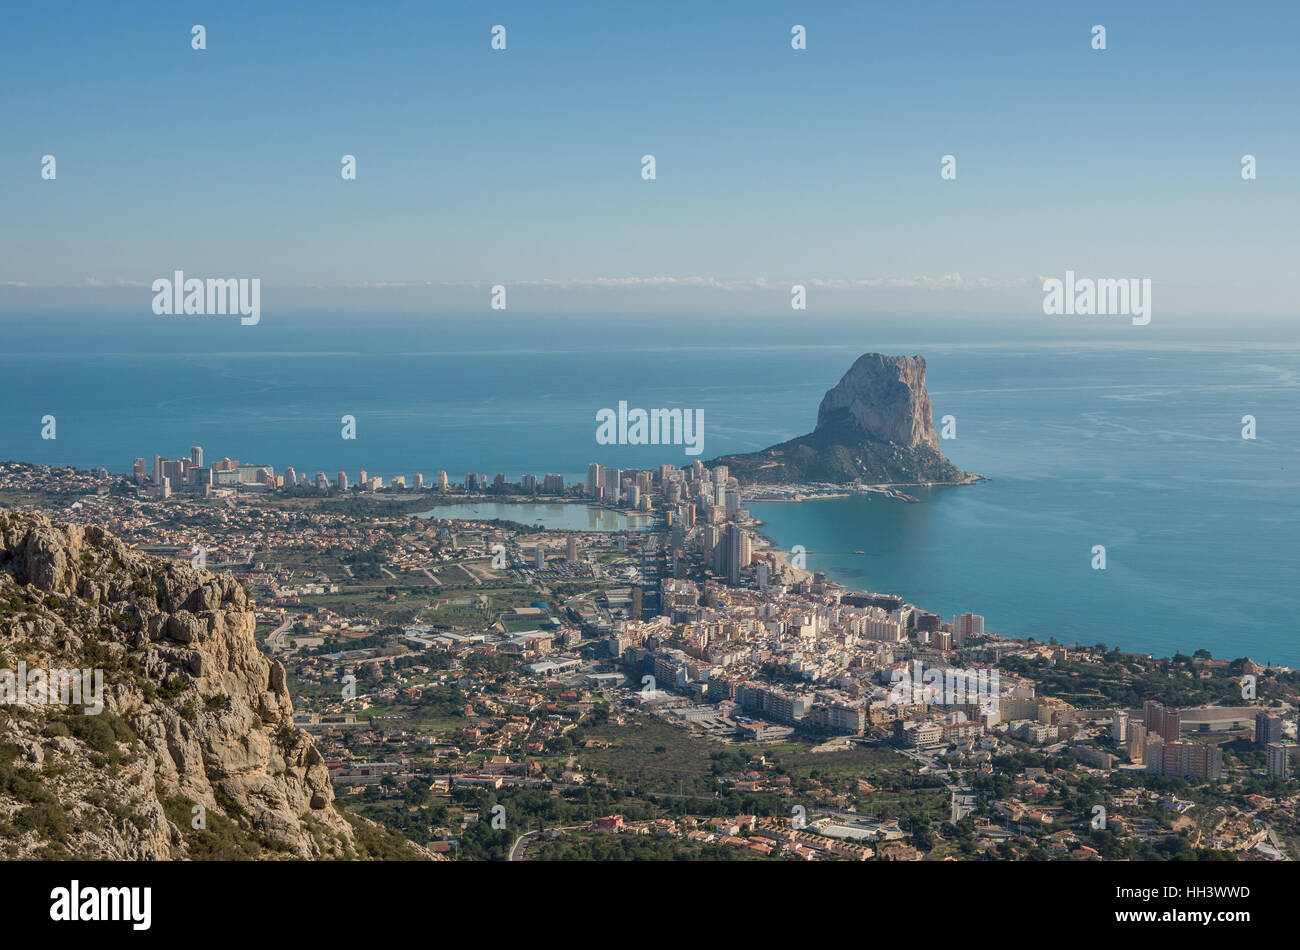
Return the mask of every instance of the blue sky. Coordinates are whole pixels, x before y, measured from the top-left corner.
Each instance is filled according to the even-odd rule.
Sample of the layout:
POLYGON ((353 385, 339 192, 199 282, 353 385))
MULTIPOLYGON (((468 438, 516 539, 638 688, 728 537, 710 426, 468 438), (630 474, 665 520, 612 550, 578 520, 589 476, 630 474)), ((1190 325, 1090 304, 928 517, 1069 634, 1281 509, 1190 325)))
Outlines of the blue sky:
POLYGON ((488 284, 513 287, 513 303, 541 311, 788 312, 788 283, 810 283, 810 310, 1040 314, 1041 278, 1065 273, 1153 278, 1165 310, 1193 315, 1294 316, 1300 157, 1295 4, 961 3, 321 4, 282 12, 239 3, 23 6, 9 11, 0 43, 4 127, 0 142, 0 311, 39 306, 148 308, 150 282, 179 268, 194 276, 257 276, 282 307, 460 308, 485 305, 488 284), (940 181, 940 156, 956 155, 958 180, 940 181), (1241 155, 1257 156, 1259 180, 1241 181, 1241 155), (357 181, 340 179, 341 155, 357 156, 357 181), (58 180, 40 179, 41 155, 56 155, 58 180), (508 50, 490 50, 490 28, 506 25, 508 50), (640 157, 656 155, 658 180, 641 180, 640 157), (791 25, 807 27, 808 49, 790 49, 791 25), (1092 25, 1107 26, 1107 50, 1090 49, 1092 25), (207 50, 190 49, 190 27, 206 26, 207 50))

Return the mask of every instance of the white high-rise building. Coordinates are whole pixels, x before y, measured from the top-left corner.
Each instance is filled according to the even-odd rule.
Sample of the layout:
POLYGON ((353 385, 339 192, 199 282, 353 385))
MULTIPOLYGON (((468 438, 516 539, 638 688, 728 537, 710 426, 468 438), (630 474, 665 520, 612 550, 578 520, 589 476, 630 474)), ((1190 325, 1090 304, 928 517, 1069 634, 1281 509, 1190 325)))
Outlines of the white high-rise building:
POLYGON ((738 524, 732 523, 727 526, 726 541, 727 571, 727 582, 729 586, 739 586, 741 571, 747 564, 743 563, 746 545, 745 533, 738 524))
POLYGON ((868 639, 872 640, 896 643, 902 642, 905 636, 905 631, 902 625, 892 621, 882 620, 865 619, 860 623, 861 635, 868 639))
POLYGON ((1112 718, 1112 740, 1118 746, 1126 744, 1128 737, 1128 716, 1127 712, 1121 709, 1116 709, 1112 718))
POLYGON ((726 494, 726 513, 728 518, 733 519, 739 515, 740 507, 740 496, 738 491, 734 490, 729 490, 726 494))
POLYGON ((1287 778, 1289 768, 1289 757, 1290 747, 1276 742, 1266 744, 1266 760, 1267 774, 1271 777, 1287 778))

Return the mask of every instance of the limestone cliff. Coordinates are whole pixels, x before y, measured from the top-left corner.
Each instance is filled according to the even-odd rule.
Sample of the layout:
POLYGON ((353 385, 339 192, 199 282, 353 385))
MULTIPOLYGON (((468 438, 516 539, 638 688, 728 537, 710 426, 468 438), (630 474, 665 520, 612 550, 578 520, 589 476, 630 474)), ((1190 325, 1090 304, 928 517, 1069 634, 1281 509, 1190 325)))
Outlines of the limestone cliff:
POLYGON ((814 432, 758 452, 720 457, 709 464, 725 464, 742 483, 797 483, 816 482, 882 484, 966 483, 981 478, 961 471, 942 455, 933 422, 931 403, 925 387, 926 362, 921 356, 888 356, 870 352, 861 356, 822 400, 814 432))
POLYGON ((0 853, 4 858, 49 857, 163 860, 190 858, 341 858, 373 856, 382 839, 390 856, 417 857, 419 853, 374 825, 336 811, 327 768, 309 736, 295 726, 283 666, 258 652, 254 638, 255 621, 246 593, 236 580, 135 552, 101 527, 55 526, 42 516, 0 511, 0 671, 103 670, 102 712, 92 714, 85 694, 79 706, 8 698, 0 706, 0 853))

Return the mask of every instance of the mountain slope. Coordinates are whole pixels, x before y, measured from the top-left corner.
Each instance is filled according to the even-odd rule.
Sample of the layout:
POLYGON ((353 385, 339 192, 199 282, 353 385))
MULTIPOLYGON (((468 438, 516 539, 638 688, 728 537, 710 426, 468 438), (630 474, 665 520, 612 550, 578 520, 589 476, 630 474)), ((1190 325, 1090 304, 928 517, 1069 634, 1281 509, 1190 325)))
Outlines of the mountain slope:
POLYGON ((309 736, 294 725, 283 666, 258 652, 253 635, 255 620, 245 592, 235 580, 135 552, 101 527, 55 526, 38 515, 0 511, 0 694, 0 759, 0 857, 54 857, 162 860, 192 858, 295 858, 422 857, 430 854, 364 820, 336 811, 327 768, 309 736), (15 701, 20 671, 102 670, 102 711, 95 715, 89 694, 73 705, 15 701))

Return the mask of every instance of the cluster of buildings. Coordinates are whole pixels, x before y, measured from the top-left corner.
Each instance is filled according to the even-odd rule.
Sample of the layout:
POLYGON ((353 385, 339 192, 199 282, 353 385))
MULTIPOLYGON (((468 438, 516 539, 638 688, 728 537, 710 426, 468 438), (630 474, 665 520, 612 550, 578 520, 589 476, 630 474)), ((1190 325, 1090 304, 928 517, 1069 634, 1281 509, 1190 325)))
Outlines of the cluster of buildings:
MULTIPOLYGON (((1266 774, 1271 777, 1287 778, 1290 773, 1293 758, 1300 758, 1300 744, 1284 742, 1282 717, 1267 711, 1260 711, 1255 718, 1255 745, 1265 748, 1266 774)), ((1300 721, 1297 721, 1297 737, 1300 738, 1300 721)))
POLYGON ((593 462, 589 464, 583 491, 584 496, 594 504, 612 507, 620 506, 639 511, 651 511, 650 493, 657 488, 667 498, 669 488, 679 480, 673 475, 679 471, 674 465, 662 465, 656 470, 623 470, 593 462))
POLYGON ((648 835, 677 838, 703 844, 715 844, 765 857, 799 860, 921 860, 919 851, 898 841, 902 836, 901 831, 874 833, 866 837, 882 842, 875 851, 869 846, 816 830, 795 828, 789 820, 750 815, 726 816, 698 819, 689 817, 628 821, 619 813, 596 819, 589 830, 610 834, 648 835))
MULTIPOLYGON (((318 735, 339 787, 365 788, 392 779, 444 776, 447 788, 603 784, 574 765, 537 771, 528 757, 548 754, 608 696, 720 739, 759 742, 805 733, 829 735, 828 747, 865 734, 891 738, 922 770, 992 772, 1009 739, 1073 755, 1061 783, 1117 769, 1212 782, 1226 775, 1217 735, 1242 735, 1250 724, 1266 776, 1288 778, 1300 746, 1288 740, 1290 720, 1259 706, 1172 708, 1150 700, 1140 709, 1084 709, 1038 694, 1035 682, 999 664, 1009 656, 1049 664, 1075 659, 1102 662, 1086 650, 990 635, 978 613, 959 613, 946 620, 891 595, 848 591, 766 544, 726 466, 687 465, 627 471, 593 464, 584 483, 565 488, 562 476, 523 477, 523 490, 583 497, 592 505, 656 512, 655 529, 629 538, 620 532, 526 532, 535 548, 519 548, 513 531, 484 522, 367 518, 265 498, 236 505, 150 505, 135 491, 108 491, 108 473, 74 473, 83 516, 105 522, 130 542, 183 554, 204 551, 210 568, 228 570, 255 588, 269 649, 284 658, 297 682, 328 698, 301 702, 304 726, 318 735), (402 622, 401 643, 389 642, 392 623, 312 605, 309 598, 338 592, 365 575, 382 585, 370 599, 405 597, 405 588, 387 587, 408 577, 446 607, 475 615, 465 630, 402 622), (505 567, 521 589, 576 579, 591 583, 562 595, 554 611, 543 603, 487 610, 474 590, 505 567), (371 703, 430 705, 465 722, 452 736, 408 733, 362 714, 371 703), (335 687, 343 675, 358 675, 366 685, 354 700, 339 700, 335 687), (504 565, 475 565, 504 548, 504 565), (338 567, 325 576, 317 551, 338 567), (486 669, 509 658, 511 673, 486 669), (298 607, 308 629, 295 631, 298 607), (443 708, 454 693, 459 709, 443 708)), ((134 482, 164 498, 177 491, 205 497, 232 488, 331 487, 329 482, 224 459, 208 464, 197 445, 185 459, 135 460, 134 482)), ((1046 848, 1085 857, 1089 847, 1052 822, 1064 819, 1043 802, 1050 783, 1036 780, 992 808, 993 816, 1036 829, 1046 848)), ((762 829, 683 828, 729 845, 795 855, 818 850, 782 825, 779 841, 762 829)), ((1244 810, 1214 840, 1254 849, 1262 819, 1244 810)), ((513 491, 506 478, 473 474, 464 483, 470 491, 513 491)), ((1134 818, 1127 829, 1156 840, 1170 830, 1134 818)), ((0 476, 45 488, 35 467, 0 476)), ((358 485, 367 491, 384 485, 363 471, 358 485)), ((755 779, 766 792, 789 793, 787 789, 755 779)), ((332 488, 350 490, 342 472, 332 488)), ((960 795, 950 785, 956 821, 960 795)), ((452 491, 443 471, 436 488, 452 491)), ((431 489, 418 474, 411 488, 431 489)))
MULTIPOLYGON (((172 459, 156 454, 150 459, 136 457, 132 464, 132 481, 139 487, 148 487, 159 500, 184 491, 208 497, 223 488, 254 492, 299 489, 333 492, 390 490, 452 492, 452 483, 446 471, 441 469, 429 483, 422 473, 415 473, 409 483, 404 475, 394 476, 386 486, 383 476, 361 469, 354 484, 342 470, 331 478, 322 470, 312 476, 288 466, 278 475, 272 465, 248 464, 227 457, 205 465, 203 447, 193 445, 187 457, 172 459)), ((550 496, 579 495, 602 507, 624 507, 636 511, 651 511, 651 492, 668 489, 667 496, 678 496, 670 487, 681 478, 674 478, 676 466, 664 465, 657 470, 625 470, 591 463, 584 485, 566 488, 564 475, 551 473, 540 476, 525 473, 517 483, 509 481, 503 472, 494 476, 472 471, 464 474, 463 490, 472 493, 523 493, 550 496)), ((738 498, 732 499, 733 510, 738 498)))
MULTIPOLYGON (((298 489, 344 493, 354 489, 360 491, 436 491, 445 493, 453 490, 447 471, 439 470, 432 482, 426 482, 423 473, 415 473, 409 483, 404 475, 394 476, 386 487, 383 476, 361 469, 354 484, 346 472, 338 471, 332 479, 322 470, 311 476, 290 466, 278 475, 271 465, 250 465, 226 457, 205 466, 203 447, 192 446, 188 457, 172 459, 156 454, 150 460, 139 456, 132 463, 132 480, 139 487, 147 487, 161 500, 183 491, 209 497, 223 489, 257 492, 298 489)), ((464 477, 464 489, 469 492, 506 492, 518 489, 528 493, 560 496, 566 492, 563 475, 550 473, 540 478, 530 474, 523 475, 519 484, 509 483, 504 474, 498 472, 492 480, 484 473, 469 472, 464 477)))
MULTIPOLYGON (((675 716, 717 733, 717 721, 726 721, 739 738, 779 738, 798 728, 840 735, 861 735, 873 726, 895 729, 905 744, 925 748, 954 743, 973 743, 988 729, 1009 721, 1035 732, 1037 740, 1055 738, 1057 728, 1071 721, 1069 704, 1034 696, 1032 684, 1013 683, 1003 690, 986 668, 955 667, 949 624, 893 600, 848 595, 815 574, 790 586, 770 582, 762 589, 729 587, 721 580, 662 579, 662 614, 645 621, 616 621, 605 640, 607 654, 632 670, 634 679, 652 675, 656 689, 637 698, 649 710, 671 710, 675 716), (942 687, 955 681, 970 687, 953 696, 942 687), (933 718, 932 706, 946 705, 945 715, 933 718), (936 677, 939 692, 918 679, 936 677), (923 617, 934 632, 917 629, 923 617)), ((964 631, 963 640, 972 650, 979 646, 964 631)), ((980 619, 968 614, 967 628, 980 619)))
MULTIPOLYGON (((181 490, 209 498, 217 488, 237 488, 263 491, 285 486, 269 466, 242 464, 236 460, 224 458, 209 465, 205 463, 203 447, 193 445, 188 456, 173 460, 156 453, 151 462, 142 457, 135 458, 132 465, 132 480, 139 487, 149 487, 157 499, 166 499, 181 490)), ((323 473, 318 473, 317 484, 321 484, 323 473)), ((304 473, 304 485, 309 484, 304 473)))
POLYGON ((1182 712, 1152 700, 1144 703, 1141 722, 1131 721, 1127 710, 1116 710, 1112 718, 1112 740, 1116 746, 1124 748, 1131 762, 1145 764, 1147 773, 1205 780, 1220 778, 1223 768, 1222 754, 1217 745, 1181 739, 1182 712))

